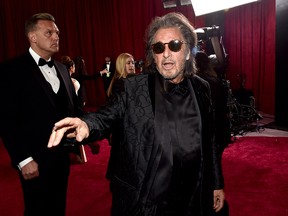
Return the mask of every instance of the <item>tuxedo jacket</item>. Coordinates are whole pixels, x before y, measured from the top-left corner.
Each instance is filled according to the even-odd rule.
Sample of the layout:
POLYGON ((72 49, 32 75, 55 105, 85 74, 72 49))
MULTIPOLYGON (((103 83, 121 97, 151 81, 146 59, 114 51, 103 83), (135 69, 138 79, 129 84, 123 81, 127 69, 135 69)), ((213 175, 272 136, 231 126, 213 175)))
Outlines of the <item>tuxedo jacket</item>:
MULTIPOLYGON (((161 140, 169 139, 169 125, 162 125, 162 133, 156 133, 155 109, 157 111, 157 102, 155 102, 155 74, 141 74, 134 77, 128 78, 124 80, 124 90, 112 97, 108 104, 96 113, 89 113, 81 118, 87 123, 90 130, 90 136, 97 138, 103 136, 115 121, 121 122, 118 131, 119 143, 113 143, 113 159, 115 166, 111 175, 112 191, 112 215, 138 216, 155 215, 155 210, 159 201, 154 197, 151 199, 153 181, 158 174, 159 158, 163 153, 160 145, 154 142, 156 136, 161 140)), ((212 129, 210 123, 212 114, 210 92, 208 83, 199 77, 195 75, 188 79, 192 87, 196 96, 201 115, 202 133, 201 154, 202 166, 201 166, 199 187, 201 192, 200 196, 201 202, 201 215, 211 215, 213 204, 213 189, 223 189, 223 179, 218 151, 213 139, 212 129)), ((161 172, 163 179, 169 177, 161 172)))
POLYGON ((55 96, 50 84, 46 81, 37 64, 28 51, 23 55, 12 59, 1 64, 0 69, 0 101, 1 99, 0 114, 1 136, 5 146, 11 158, 12 164, 15 167, 26 158, 31 157, 41 166, 52 166, 61 163, 68 163, 69 155, 63 146, 48 150, 47 145, 54 123, 67 116, 73 116, 80 115, 82 111, 77 102, 77 97, 69 73, 64 65, 56 61, 54 65, 57 72, 58 77, 66 95, 67 106, 62 114, 57 107, 55 96))

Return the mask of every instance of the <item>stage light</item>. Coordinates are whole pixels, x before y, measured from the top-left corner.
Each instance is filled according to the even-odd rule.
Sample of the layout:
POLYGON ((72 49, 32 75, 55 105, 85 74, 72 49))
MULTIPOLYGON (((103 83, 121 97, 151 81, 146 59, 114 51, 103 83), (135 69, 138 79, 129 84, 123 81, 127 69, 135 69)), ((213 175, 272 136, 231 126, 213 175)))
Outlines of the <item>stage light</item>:
POLYGON ((235 7, 241 5, 258 1, 261 1, 259 0, 191 0, 192 5, 195 15, 195 16, 199 16, 210 13, 226 9, 235 7))
POLYGON ((168 8, 172 8, 177 6, 177 0, 163 0, 163 6, 165 9, 168 8))
POLYGON ((191 5, 191 0, 180 0, 181 7, 182 6, 187 5, 191 5))

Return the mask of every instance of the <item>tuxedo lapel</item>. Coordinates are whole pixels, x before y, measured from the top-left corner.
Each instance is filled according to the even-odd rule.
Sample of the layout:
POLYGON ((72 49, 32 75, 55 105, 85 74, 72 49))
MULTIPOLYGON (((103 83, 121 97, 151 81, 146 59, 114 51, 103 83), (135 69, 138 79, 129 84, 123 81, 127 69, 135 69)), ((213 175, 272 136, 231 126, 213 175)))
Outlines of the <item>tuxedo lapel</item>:
MULTIPOLYGON (((30 71, 32 72, 32 76, 36 79, 38 84, 39 84, 39 88, 43 89, 43 90, 48 98, 52 105, 56 108, 56 104, 54 98, 54 93, 51 87, 51 86, 46 80, 38 66, 29 52, 24 57, 28 59, 24 61, 27 63, 28 61, 30 66, 30 71)), ((69 104, 73 104, 73 96, 71 92, 74 92, 69 90, 69 82, 71 82, 69 73, 63 64, 62 66, 59 62, 55 61, 54 64, 55 70, 56 68, 58 78, 62 80, 64 84, 69 100, 69 104)))
MULTIPOLYGON (((36 80, 39 85, 39 88, 42 89, 48 98, 51 104, 56 108, 56 106, 55 102, 53 98, 53 91, 50 84, 47 82, 41 71, 31 55, 30 55, 29 51, 26 56, 24 57, 28 59, 23 61, 28 65, 27 63, 29 62, 30 72, 31 70, 32 75, 36 80)), ((37 91, 37 89, 32 89, 35 91, 37 91)))

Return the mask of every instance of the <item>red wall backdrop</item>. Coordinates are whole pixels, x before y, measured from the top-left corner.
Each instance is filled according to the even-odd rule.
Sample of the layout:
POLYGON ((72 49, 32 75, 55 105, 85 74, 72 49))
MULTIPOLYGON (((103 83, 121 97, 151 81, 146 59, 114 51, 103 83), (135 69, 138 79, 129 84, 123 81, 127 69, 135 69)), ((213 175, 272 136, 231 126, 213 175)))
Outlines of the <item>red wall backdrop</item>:
POLYGON ((253 91, 256 102, 257 109, 269 114, 274 114, 275 94, 275 35, 276 29, 275 0, 263 0, 258 3, 254 3, 232 9, 226 12, 225 17, 225 46, 230 60, 227 72, 227 77, 231 82, 232 86, 238 88, 237 75, 241 73, 246 75, 246 80, 245 87, 253 91))
MULTIPOLYGON (((60 30, 60 51, 54 58, 58 58, 62 55, 76 56, 81 55, 85 60, 89 75, 99 72, 104 61, 105 56, 110 55, 114 61, 121 52, 128 52, 134 55, 135 59, 144 59, 144 35, 146 27, 155 16, 160 16, 172 11, 180 12, 187 16, 191 22, 196 28, 205 26, 205 16, 195 17, 191 5, 168 9, 164 9, 162 0, 81 0, 0 0, 0 62, 22 53, 28 49, 28 42, 24 35, 24 21, 33 14, 40 12, 47 12, 53 15, 60 30)), ((242 6, 229 10, 225 14, 225 27, 224 44, 230 59, 226 77, 231 81, 232 88, 237 88, 237 74, 245 73, 247 78, 246 87, 253 90, 257 105, 257 109, 269 114, 274 114, 275 38, 275 0, 261 0, 263 1, 242 6)), ((86 81, 88 97, 87 105, 92 106, 100 106, 105 100, 101 78, 90 81, 86 81)))

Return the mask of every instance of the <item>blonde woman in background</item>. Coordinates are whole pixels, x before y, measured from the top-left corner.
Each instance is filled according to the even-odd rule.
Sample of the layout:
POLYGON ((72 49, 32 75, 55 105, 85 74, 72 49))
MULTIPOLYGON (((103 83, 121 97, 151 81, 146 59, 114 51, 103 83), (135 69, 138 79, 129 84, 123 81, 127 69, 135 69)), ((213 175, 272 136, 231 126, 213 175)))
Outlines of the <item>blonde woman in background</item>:
MULTIPOLYGON (((134 58, 131 54, 127 53, 122 53, 117 57, 116 62, 116 70, 114 74, 108 89, 107 92, 108 98, 111 98, 112 95, 117 92, 120 92, 124 90, 124 82, 123 82, 127 77, 135 75, 135 65, 134 58)), ((120 124, 120 122, 116 122, 112 127, 111 132, 109 143, 111 147, 110 155, 114 155, 116 150, 114 146, 121 140, 118 128, 120 124)), ((111 180, 111 176, 113 176, 114 171, 113 167, 115 166, 113 164, 117 163, 117 161, 114 162, 113 159, 115 157, 110 157, 109 159, 106 177, 109 180, 111 180)))
POLYGON ((115 73, 112 78, 111 82, 107 91, 108 98, 109 97, 115 92, 120 91, 123 89, 123 79, 124 79, 132 75, 135 75, 135 63, 134 58, 131 54, 127 53, 122 53, 117 57, 116 62, 116 69, 115 73))

